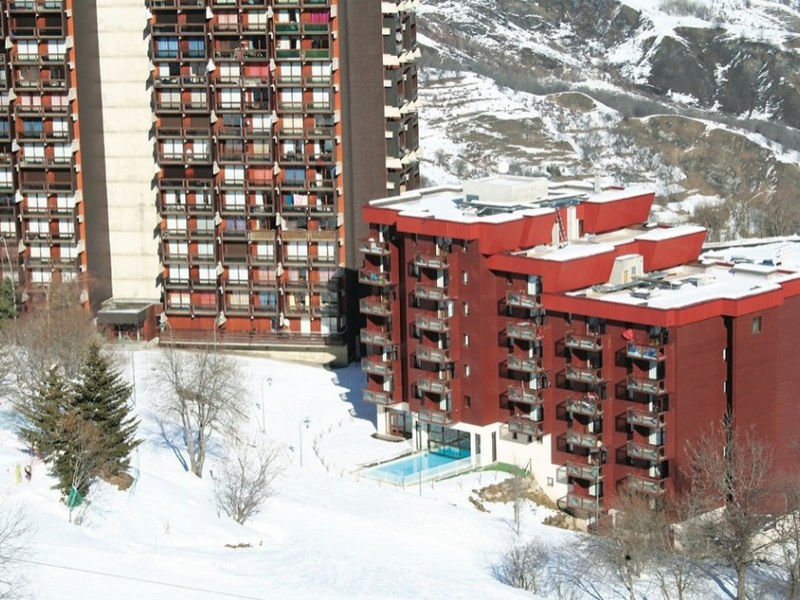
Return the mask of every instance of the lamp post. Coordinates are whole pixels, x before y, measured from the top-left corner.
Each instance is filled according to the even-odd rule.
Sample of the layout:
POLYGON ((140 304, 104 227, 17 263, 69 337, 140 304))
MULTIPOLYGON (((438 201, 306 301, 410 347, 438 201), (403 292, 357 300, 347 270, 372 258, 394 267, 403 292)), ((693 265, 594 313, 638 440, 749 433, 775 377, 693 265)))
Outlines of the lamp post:
POLYGON ((265 399, 264 386, 265 382, 271 389, 272 381, 272 377, 266 374, 261 381, 261 400, 260 404, 261 414, 261 433, 264 434, 265 432, 265 399))
POLYGON ((307 416, 303 421, 300 422, 299 427, 299 449, 300 467, 303 468, 303 425, 305 425, 305 428, 308 429, 310 424, 310 420, 307 416))

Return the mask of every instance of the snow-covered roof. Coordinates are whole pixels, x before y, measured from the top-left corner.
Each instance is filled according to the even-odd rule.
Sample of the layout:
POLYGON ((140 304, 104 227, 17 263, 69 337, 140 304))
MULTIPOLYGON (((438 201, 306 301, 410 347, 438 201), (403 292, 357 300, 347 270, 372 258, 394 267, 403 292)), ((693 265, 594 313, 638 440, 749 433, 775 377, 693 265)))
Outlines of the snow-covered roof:
POLYGON ((440 186, 419 189, 396 196, 371 201, 370 206, 397 210, 399 215, 464 223, 500 223, 518 219, 527 216, 535 216, 554 212, 552 206, 562 202, 576 201, 602 203, 625 199, 652 192, 646 188, 627 190, 616 189, 596 191, 594 182, 574 181, 551 183, 544 178, 522 177, 506 175, 496 175, 464 182, 458 185, 440 186))
MULTIPOLYGON (((735 246, 715 249, 702 255, 698 263, 676 267, 663 272, 646 274, 638 279, 638 284, 596 286, 567 294, 622 304, 642 306, 659 309, 681 308, 717 299, 739 299, 779 289, 781 283, 800 278, 800 241, 796 238, 787 238, 782 241, 747 247, 735 246)), ((656 229, 645 235, 655 234, 664 230, 656 229)))

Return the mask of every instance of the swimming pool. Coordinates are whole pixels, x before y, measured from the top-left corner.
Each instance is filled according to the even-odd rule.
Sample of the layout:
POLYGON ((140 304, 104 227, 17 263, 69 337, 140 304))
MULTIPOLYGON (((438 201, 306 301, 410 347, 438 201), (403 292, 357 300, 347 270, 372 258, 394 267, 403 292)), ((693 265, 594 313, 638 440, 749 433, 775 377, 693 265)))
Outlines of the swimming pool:
POLYGON ((411 456, 386 463, 368 469, 363 473, 368 477, 404 486, 407 482, 414 482, 439 478, 472 468, 468 452, 450 452, 446 454, 427 451, 420 454, 416 454, 411 456))

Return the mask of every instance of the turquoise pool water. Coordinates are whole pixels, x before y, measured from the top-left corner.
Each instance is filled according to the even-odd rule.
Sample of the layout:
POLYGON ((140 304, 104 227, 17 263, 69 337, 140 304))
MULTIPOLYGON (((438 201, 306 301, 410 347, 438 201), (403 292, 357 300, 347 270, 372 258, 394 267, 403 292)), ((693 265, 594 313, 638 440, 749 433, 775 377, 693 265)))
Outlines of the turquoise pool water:
POLYGON ((401 477, 403 477, 441 466, 459 459, 460 457, 452 457, 434 453, 427 452, 423 454, 391 462, 372 469, 380 473, 387 473, 401 477))

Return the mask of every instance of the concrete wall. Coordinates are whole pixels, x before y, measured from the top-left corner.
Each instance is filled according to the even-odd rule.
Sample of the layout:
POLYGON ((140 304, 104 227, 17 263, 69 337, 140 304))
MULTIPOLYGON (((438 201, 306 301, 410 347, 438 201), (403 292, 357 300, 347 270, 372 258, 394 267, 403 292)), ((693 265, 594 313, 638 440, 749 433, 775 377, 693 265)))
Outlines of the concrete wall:
POLYGON ((146 83, 149 76, 148 39, 145 34, 146 20, 144 5, 141 0, 97 0, 97 30, 100 64, 103 132, 110 246, 112 291, 114 298, 158 300, 161 293, 155 282, 160 272, 156 231, 160 222, 155 207, 156 194, 151 185, 155 170, 153 140, 149 137, 152 124, 151 95, 146 83))

